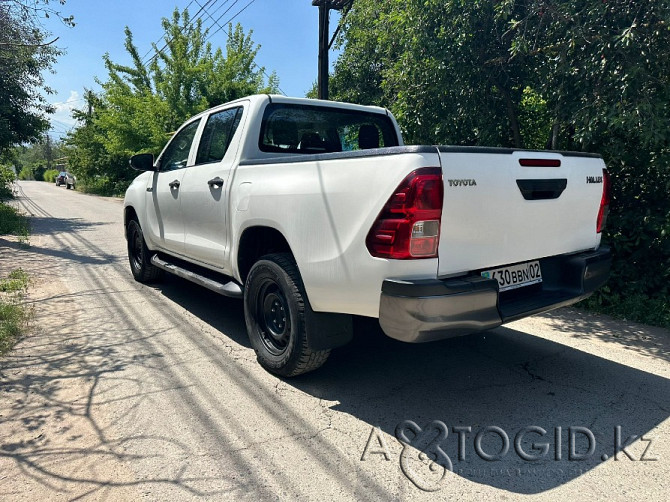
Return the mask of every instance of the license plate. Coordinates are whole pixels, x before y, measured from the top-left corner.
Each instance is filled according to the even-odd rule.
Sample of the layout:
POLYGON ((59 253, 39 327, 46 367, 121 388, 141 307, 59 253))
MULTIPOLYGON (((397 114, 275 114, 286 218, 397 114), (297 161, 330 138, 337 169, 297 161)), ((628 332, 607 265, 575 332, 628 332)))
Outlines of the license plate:
POLYGON ((539 261, 533 261, 515 265, 481 272, 482 277, 498 280, 499 290, 501 292, 518 288, 542 282, 541 270, 539 261))

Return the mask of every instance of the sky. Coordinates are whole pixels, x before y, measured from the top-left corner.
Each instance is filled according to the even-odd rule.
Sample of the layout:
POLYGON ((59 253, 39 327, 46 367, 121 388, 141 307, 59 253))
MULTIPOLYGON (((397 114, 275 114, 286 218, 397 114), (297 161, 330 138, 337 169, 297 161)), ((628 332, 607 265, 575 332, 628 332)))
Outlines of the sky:
MULTIPOLYGON (((258 64, 265 67, 267 73, 276 72, 279 78, 279 86, 285 95, 302 97, 311 88, 317 76, 318 38, 318 8, 313 6, 311 0, 209 0, 128 0, 67 0, 64 6, 58 8, 64 15, 74 15, 75 26, 71 28, 53 17, 45 21, 45 28, 55 37, 59 37, 56 45, 65 51, 53 67, 54 74, 45 73, 46 85, 56 92, 46 98, 56 107, 56 113, 50 116, 52 127, 50 134, 55 137, 61 137, 75 125, 70 110, 83 107, 83 89, 99 90, 100 86, 95 81, 96 77, 105 81, 107 74, 101 57, 108 52, 113 62, 124 64, 131 63, 124 46, 124 26, 130 27, 140 55, 146 55, 151 49, 151 43, 164 44, 161 22, 162 17, 170 17, 176 6, 182 11, 187 6, 193 18, 203 4, 210 14, 223 25, 247 5, 245 10, 233 19, 233 24, 239 22, 246 32, 253 30, 252 40, 261 46, 256 59, 258 64)), ((225 49, 226 35, 222 29, 210 39, 214 50, 219 46, 225 49)), ((335 29, 339 20, 338 12, 331 11, 331 34, 335 29)), ((203 16, 203 27, 212 24, 211 18, 203 16)), ((331 64, 336 59, 337 53, 330 51, 331 64)))

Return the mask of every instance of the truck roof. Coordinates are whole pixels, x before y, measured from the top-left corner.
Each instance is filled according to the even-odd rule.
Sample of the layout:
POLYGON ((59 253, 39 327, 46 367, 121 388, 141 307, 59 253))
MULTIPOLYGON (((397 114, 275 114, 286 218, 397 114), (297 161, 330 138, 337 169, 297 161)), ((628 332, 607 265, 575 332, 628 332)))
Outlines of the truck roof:
POLYGON ((272 94, 258 94, 248 96, 214 106, 192 117, 192 119, 210 112, 220 107, 228 106, 237 102, 248 101, 253 105, 261 105, 267 102, 293 104, 312 106, 320 106, 329 107, 384 114, 388 115, 388 110, 382 107, 361 105, 343 102, 306 98, 290 97, 282 95, 272 94))

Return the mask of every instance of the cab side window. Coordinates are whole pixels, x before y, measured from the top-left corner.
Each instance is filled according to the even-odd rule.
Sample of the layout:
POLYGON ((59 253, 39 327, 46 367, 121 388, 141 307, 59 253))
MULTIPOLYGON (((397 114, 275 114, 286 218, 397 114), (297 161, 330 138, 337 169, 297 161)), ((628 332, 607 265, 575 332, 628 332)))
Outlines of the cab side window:
POLYGON ((210 115, 204 129, 198 150, 196 160, 196 164, 202 164, 222 161, 239 124, 241 120, 243 109, 240 107, 219 112, 210 115))
POLYGON ((178 133, 173 138, 161 158, 160 167, 160 171, 170 171, 186 167, 191 146, 200 120, 196 120, 185 127, 178 133))

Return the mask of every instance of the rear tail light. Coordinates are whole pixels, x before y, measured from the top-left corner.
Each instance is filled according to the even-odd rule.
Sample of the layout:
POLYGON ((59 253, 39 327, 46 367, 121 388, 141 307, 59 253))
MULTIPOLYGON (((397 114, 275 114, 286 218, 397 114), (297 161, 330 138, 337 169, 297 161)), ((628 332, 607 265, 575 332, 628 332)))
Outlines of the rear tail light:
POLYGON ((366 245, 372 256, 381 258, 402 259, 433 258, 437 256, 443 200, 443 183, 441 169, 437 167, 429 167, 415 170, 402 181, 389 199, 374 223, 366 239, 366 245))
POLYGON ((603 169, 603 191, 597 219, 597 233, 601 233, 606 224, 607 218, 609 211, 609 207, 611 200, 611 179, 607 169, 603 169))

